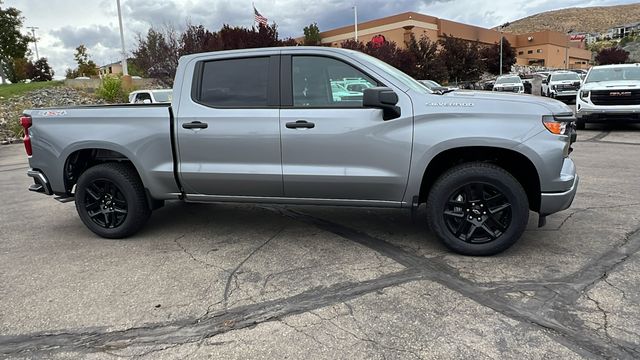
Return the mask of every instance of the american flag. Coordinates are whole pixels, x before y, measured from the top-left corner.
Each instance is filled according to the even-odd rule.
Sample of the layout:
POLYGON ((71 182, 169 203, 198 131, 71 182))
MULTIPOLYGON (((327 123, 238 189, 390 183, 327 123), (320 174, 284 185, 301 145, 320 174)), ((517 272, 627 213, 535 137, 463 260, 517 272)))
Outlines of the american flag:
POLYGON ((254 19, 259 25, 266 26, 268 25, 268 19, 259 13, 257 9, 253 5, 254 11, 254 19))

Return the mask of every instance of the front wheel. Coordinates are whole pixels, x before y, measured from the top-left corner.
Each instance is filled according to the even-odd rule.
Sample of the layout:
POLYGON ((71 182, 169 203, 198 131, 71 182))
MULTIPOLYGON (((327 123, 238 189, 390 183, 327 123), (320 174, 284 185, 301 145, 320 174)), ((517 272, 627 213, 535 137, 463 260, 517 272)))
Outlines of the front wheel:
POLYGON ((463 255, 481 256, 497 254, 507 249, 521 237, 528 223, 529 207, 527 196, 522 186, 510 173, 495 165, 486 163, 468 163, 451 168, 441 176, 432 187, 427 200, 427 212, 429 226, 448 248, 463 255))
POLYGON ((104 238, 122 238, 132 235, 141 229, 148 219, 151 212, 147 203, 146 195, 141 181, 135 169, 130 164, 116 163, 105 163, 91 167, 82 174, 78 180, 76 188, 75 201, 77 211, 84 224, 94 233, 104 238))

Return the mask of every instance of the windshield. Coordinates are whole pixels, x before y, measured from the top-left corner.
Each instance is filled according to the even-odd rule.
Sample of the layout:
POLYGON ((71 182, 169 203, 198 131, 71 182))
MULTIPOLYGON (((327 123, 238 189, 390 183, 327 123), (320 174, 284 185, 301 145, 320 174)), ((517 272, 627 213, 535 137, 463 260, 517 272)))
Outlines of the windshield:
POLYGON ((633 66, 635 67, 602 68, 593 68, 589 73, 585 81, 586 82, 614 81, 625 80, 640 80, 640 67, 633 66))
POLYGON ((496 80, 496 84, 515 83, 521 83, 521 81, 520 77, 516 76, 512 76, 508 77, 505 77, 499 78, 496 80))
POLYGON ((581 80, 579 75, 576 73, 563 73, 559 74, 553 74, 551 80, 554 81, 573 80, 581 80))
POLYGON ((153 93, 154 97, 157 102, 170 102, 171 100, 172 95, 172 91, 154 91, 153 93))
POLYGON ((416 80, 410 76, 390 65, 380 60, 368 55, 355 51, 351 53, 363 59, 363 60, 374 64, 389 73, 398 80, 411 89, 417 92, 425 94, 431 94, 432 92, 427 88, 416 80))

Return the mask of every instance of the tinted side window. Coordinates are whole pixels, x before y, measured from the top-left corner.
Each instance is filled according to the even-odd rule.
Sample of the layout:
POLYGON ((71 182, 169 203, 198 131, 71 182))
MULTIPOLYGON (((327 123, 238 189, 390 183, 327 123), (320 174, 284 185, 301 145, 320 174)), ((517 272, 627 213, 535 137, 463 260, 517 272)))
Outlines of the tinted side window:
POLYGON ((198 101, 206 105, 214 107, 241 107, 252 106, 256 107, 267 106, 269 57, 258 57, 256 58, 249 58, 209 61, 204 63, 198 101))
POLYGON ((292 61, 293 106, 298 107, 358 107, 362 106, 363 93, 364 89, 376 86, 378 82, 350 65, 336 59, 314 56, 293 56, 292 61))

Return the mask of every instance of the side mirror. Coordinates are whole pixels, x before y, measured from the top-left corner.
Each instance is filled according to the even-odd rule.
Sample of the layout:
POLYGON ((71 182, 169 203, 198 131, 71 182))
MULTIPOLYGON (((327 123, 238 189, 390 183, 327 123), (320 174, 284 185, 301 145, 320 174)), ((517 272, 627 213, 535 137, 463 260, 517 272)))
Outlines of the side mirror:
POLYGON ((394 91, 387 87, 374 87, 363 90, 363 107, 378 108, 383 110, 383 120, 391 120, 400 117, 401 113, 400 107, 396 106, 399 100, 398 96, 394 91))
POLYGON ((548 84, 547 80, 545 79, 543 79, 542 82, 542 84, 548 84))

